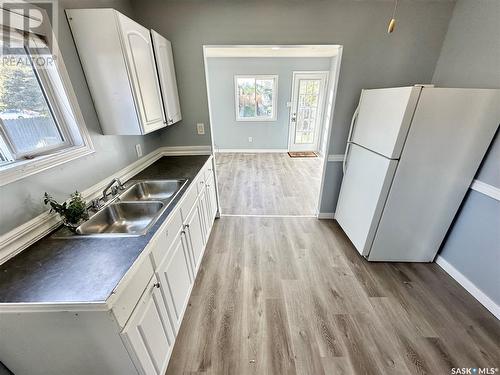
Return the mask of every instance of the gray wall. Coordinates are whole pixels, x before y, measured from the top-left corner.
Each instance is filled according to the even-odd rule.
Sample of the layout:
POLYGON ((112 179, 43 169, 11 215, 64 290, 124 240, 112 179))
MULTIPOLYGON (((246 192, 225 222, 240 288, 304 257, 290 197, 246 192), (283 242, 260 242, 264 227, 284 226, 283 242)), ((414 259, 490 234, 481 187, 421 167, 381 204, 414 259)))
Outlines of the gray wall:
MULTIPOLYGON (((392 13, 393 1, 354 0, 312 0, 304 1, 282 0, 265 1, 261 0, 251 2, 222 0, 204 1, 172 0, 133 0, 134 12, 140 22, 157 30, 172 41, 183 117, 182 122, 167 129, 163 134, 163 140, 168 145, 210 145, 209 131, 205 136, 196 135, 196 122, 209 123, 202 49, 203 44, 340 44, 344 46, 329 154, 339 154, 344 152, 350 119, 355 108, 362 88, 388 87, 430 82, 454 5, 452 0, 400 1, 398 13, 398 26, 395 33, 387 35, 386 31, 388 19, 392 13)), ((324 190, 321 212, 333 212, 337 196, 339 181, 338 166, 328 166, 327 185, 324 190)))
POLYGON ((214 139, 216 148, 229 149, 287 149, 288 145, 289 117, 289 110, 287 104, 291 99, 292 75, 294 71, 329 71, 331 58, 208 58, 208 73, 209 77, 214 139), (235 95, 234 76, 240 74, 249 74, 278 75, 277 116, 276 121, 252 121, 248 122, 236 121, 235 116, 235 95), (248 142, 248 137, 253 137, 253 142, 248 142))
MULTIPOLYGON (((459 0, 456 5, 434 75, 433 82, 440 86, 490 88, 500 88, 500 0, 459 0)), ((500 202, 478 192, 470 191, 461 208, 442 248, 440 255, 464 275, 495 302, 500 305, 500 277, 498 271, 500 260, 500 202)), ((498 133, 488 153, 476 178, 500 189, 500 136, 498 133)))
POLYGON ((113 7, 128 15, 131 15, 131 4, 125 0, 108 1, 94 0, 59 0, 59 10, 58 39, 65 63, 87 126, 93 140, 96 152, 90 155, 20 180, 4 186, 0 187, 0 207, 2 214, 0 220, 0 234, 3 234, 36 216, 46 210, 41 198, 45 191, 52 193, 58 199, 65 200, 69 194, 77 189, 83 190, 103 179, 137 159, 134 148, 135 144, 140 143, 145 154, 157 148, 161 143, 161 132, 156 132, 144 137, 138 136, 103 136, 76 51, 64 13, 64 8, 113 7))

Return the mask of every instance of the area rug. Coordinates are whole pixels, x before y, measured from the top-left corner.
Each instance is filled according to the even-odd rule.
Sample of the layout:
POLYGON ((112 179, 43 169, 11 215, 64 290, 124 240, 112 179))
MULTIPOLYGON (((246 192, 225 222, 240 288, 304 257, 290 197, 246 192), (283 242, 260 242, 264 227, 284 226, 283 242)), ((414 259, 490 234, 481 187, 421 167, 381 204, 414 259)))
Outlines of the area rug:
POLYGON ((304 152, 288 152, 289 156, 293 158, 312 157, 316 157, 319 155, 315 152, 310 151, 306 151, 304 152))

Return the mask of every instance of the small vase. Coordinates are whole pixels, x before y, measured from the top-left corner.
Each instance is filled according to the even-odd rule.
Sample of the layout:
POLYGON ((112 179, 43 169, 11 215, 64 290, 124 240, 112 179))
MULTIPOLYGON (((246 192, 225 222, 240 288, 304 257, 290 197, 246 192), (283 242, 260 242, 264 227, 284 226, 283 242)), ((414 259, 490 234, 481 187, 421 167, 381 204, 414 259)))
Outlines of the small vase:
POLYGON ((63 218, 63 225, 69 229, 70 231, 75 232, 76 232, 76 230, 85 220, 86 219, 81 219, 76 223, 71 223, 67 221, 67 220, 63 218))

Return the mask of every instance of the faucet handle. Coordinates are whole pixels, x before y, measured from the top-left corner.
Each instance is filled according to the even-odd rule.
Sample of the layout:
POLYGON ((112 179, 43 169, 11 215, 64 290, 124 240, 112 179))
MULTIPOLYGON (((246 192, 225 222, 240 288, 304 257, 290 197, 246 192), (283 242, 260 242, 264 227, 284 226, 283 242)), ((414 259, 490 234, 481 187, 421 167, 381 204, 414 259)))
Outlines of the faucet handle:
POLYGON ((120 190, 124 190, 125 188, 120 179, 118 178, 116 178, 116 180, 118 187, 120 190))
POLYGON ((101 207, 101 199, 98 197, 92 200, 89 208, 97 212, 101 207))

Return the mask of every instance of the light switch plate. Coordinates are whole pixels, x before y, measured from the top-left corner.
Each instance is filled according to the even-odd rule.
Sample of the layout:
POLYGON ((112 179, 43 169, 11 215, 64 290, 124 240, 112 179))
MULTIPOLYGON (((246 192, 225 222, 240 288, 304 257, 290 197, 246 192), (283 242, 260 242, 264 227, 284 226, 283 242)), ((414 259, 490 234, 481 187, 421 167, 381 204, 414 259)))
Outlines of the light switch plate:
POLYGON ((136 144, 135 147, 136 153, 138 158, 141 158, 143 154, 141 144, 136 144))
POLYGON ((248 137, 248 142, 252 143, 253 141, 253 137, 248 137))
POLYGON ((206 133, 205 132, 204 123, 197 123, 197 131, 198 135, 202 135, 206 133))

